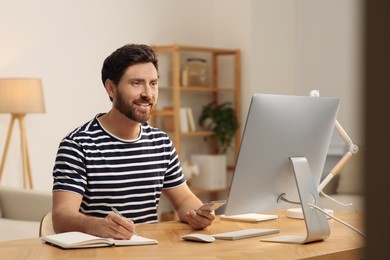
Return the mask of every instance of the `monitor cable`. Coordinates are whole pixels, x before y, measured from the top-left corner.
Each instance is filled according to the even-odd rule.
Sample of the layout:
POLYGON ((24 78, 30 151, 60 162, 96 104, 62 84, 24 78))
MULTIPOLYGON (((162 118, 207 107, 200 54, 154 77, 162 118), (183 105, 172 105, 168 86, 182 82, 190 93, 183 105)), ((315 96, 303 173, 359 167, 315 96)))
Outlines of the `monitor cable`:
MULTIPOLYGON (((312 204, 307 204, 311 207, 318 210, 327 216, 350 228, 361 235, 361 236, 365 237, 365 234, 356 228, 342 220, 327 212, 321 208, 316 205, 312 204)), ((283 194, 280 194, 277 200, 278 202, 281 200, 288 203, 295 204, 302 204, 299 202, 292 201, 286 198, 286 193, 281 193, 283 194)), ((345 204, 338 201, 325 194, 327 196, 331 199, 340 204, 344 206, 353 206, 353 204, 352 203, 348 204, 345 204)), ((355 207, 354 207, 356 211, 357 211, 355 207)))
POLYGON ((358 233, 363 237, 365 237, 365 234, 361 231, 344 221, 328 213, 324 210, 317 206, 313 204, 307 204, 311 207, 318 210, 324 214, 331 218, 348 227, 358 233))
POLYGON ((358 211, 358 210, 354 205, 353 203, 344 203, 339 201, 323 192, 323 190, 321 190, 320 193, 321 195, 330 200, 342 206, 347 207, 352 207, 356 210, 354 211, 358 211))

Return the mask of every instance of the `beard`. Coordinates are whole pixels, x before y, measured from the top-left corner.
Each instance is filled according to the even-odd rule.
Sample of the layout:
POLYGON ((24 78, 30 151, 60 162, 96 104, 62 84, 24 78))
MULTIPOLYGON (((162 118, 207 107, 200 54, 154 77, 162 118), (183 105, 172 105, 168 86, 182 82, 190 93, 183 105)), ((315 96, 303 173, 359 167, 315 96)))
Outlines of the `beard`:
POLYGON ((123 98, 123 95, 119 94, 117 98, 117 100, 114 106, 120 113, 124 115, 131 120, 132 120, 139 123, 143 123, 149 120, 155 103, 153 99, 146 97, 142 97, 136 100, 133 100, 129 105, 128 101, 123 98), (150 105, 150 109, 145 111, 139 109, 137 104, 141 104, 142 103, 149 103, 150 105))

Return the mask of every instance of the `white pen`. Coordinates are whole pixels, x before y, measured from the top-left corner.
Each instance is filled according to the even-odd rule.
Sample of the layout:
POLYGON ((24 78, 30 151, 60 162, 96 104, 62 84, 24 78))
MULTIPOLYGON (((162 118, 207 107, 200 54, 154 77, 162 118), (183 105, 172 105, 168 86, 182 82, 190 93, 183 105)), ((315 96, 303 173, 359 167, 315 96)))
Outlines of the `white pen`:
MULTIPOLYGON (((112 207, 111 206, 112 211, 118 215, 122 217, 124 217, 116 208, 112 207)), ((134 229, 132 232, 134 235, 138 235, 134 229)))

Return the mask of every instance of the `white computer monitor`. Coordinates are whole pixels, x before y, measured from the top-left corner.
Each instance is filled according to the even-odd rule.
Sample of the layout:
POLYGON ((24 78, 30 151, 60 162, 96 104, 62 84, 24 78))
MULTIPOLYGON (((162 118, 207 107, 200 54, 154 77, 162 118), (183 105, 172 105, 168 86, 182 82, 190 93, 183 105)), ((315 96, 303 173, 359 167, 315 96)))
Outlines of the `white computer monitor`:
POLYGON ((244 130, 238 157, 236 164, 224 213, 226 215, 234 215, 248 213, 261 213, 294 207, 293 205, 277 198, 285 192, 285 198, 292 201, 299 202, 300 200, 290 157, 305 157, 309 165, 316 189, 319 185, 334 127, 339 106, 339 98, 262 94, 255 94, 252 98, 244 130))

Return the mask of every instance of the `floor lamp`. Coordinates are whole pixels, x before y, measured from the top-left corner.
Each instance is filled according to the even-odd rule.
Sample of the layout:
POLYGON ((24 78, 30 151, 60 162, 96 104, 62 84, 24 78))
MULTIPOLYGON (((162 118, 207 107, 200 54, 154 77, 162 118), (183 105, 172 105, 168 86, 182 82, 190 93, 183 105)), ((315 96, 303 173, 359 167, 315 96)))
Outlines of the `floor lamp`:
POLYGON ((21 147, 23 166, 23 187, 33 189, 33 183, 31 171, 30 160, 28 151, 25 121, 26 114, 31 113, 45 113, 45 108, 43 94, 42 84, 40 79, 24 78, 0 78, 0 113, 7 113, 11 114, 11 119, 0 166, 0 184, 1 182, 10 142, 15 121, 19 121, 20 131, 21 147))

